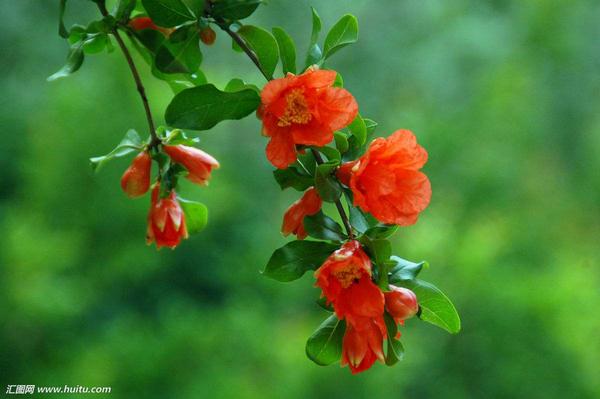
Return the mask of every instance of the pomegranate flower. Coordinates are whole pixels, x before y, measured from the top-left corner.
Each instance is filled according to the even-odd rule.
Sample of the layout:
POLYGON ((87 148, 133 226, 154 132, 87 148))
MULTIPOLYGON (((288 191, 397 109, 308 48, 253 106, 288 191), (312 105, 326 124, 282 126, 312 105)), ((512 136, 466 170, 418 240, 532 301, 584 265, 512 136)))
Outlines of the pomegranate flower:
POLYGON ((129 167, 124 173, 121 179, 121 186, 123 191, 131 198, 142 196, 147 192, 150 186, 150 179, 152 158, 148 152, 143 151, 136 156, 129 167))
POLYGON ((266 149, 267 159, 276 167, 282 169, 287 167, 296 160, 296 144, 324 146, 333 140, 333 133, 351 123, 358 113, 358 106, 353 96, 347 90, 332 87, 336 78, 336 72, 329 70, 320 70, 312 67, 299 76, 289 73, 285 78, 275 79, 266 84, 261 93, 261 104, 258 113, 263 123, 263 135, 271 137, 266 149))
POLYGON ((167 198, 159 198, 160 190, 160 185, 156 184, 153 189, 151 199, 151 205, 148 216, 148 224, 146 240, 148 244, 155 242, 158 249, 164 246, 174 248, 179 244, 182 239, 187 239, 188 237, 184 213, 179 203, 176 198, 176 194, 173 189, 167 198))
POLYGON ((312 187, 305 191, 302 197, 291 205, 284 214, 283 222, 281 230, 284 236, 287 236, 292 233, 296 235, 299 240, 306 238, 307 234, 304 228, 303 223, 304 218, 307 216, 316 214, 322 208, 322 201, 314 187, 312 187))
POLYGON ((217 169, 220 166, 217 160, 205 152, 197 148, 183 145, 163 145, 164 151, 168 154, 172 161, 180 164, 188 170, 188 174, 186 177, 191 181, 200 185, 207 185, 210 175, 213 169, 217 169))
POLYGON ((384 295, 377 285, 371 280, 371 262, 369 257, 362 249, 358 241, 353 240, 346 243, 326 259, 322 266, 315 272, 316 284, 322 291, 322 295, 326 297, 327 303, 333 305, 336 314, 339 319, 346 319, 348 324, 352 324, 358 328, 370 319, 381 317, 384 311, 384 295))
POLYGON ((407 319, 413 316, 418 312, 419 306, 415 293, 409 289, 392 285, 389 286, 390 291, 384 293, 385 299, 385 307, 388 312, 394 319, 398 323, 407 319))
POLYGON ((173 32, 173 29, 166 28, 160 27, 155 24, 151 18, 147 17, 137 17, 129 20, 129 25, 133 30, 137 31, 141 31, 147 29, 155 30, 162 33, 163 35, 168 36, 173 32))
POLYGON ((365 154, 353 163, 345 164, 339 169, 337 175, 340 180, 351 188, 354 195, 354 204, 358 206, 363 210, 369 212, 380 221, 384 223, 406 226, 416 223, 419 215, 429 204, 431 195, 431 188, 429 180, 425 174, 419 171, 427 161, 427 153, 424 148, 418 145, 414 134, 407 130, 398 130, 387 138, 378 138, 373 141, 365 154))
POLYGON ((349 365, 352 375, 369 369, 374 363, 377 360, 384 362, 383 341, 387 334, 385 323, 382 316, 376 318, 370 319, 358 328, 351 324, 347 325, 342 344, 342 351, 341 366, 349 365))

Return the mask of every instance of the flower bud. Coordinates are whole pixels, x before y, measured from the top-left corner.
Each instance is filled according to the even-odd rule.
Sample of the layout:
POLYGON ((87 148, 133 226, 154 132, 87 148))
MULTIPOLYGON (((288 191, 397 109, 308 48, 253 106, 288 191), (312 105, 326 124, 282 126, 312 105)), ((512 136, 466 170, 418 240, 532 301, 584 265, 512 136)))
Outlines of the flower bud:
POLYGON ((151 18, 147 17, 137 17, 130 20, 128 25, 135 31, 141 31, 147 29, 155 30, 160 32, 166 36, 168 36, 172 33, 173 29, 164 28, 156 25, 151 18))
POLYGON ((208 26, 200 30, 200 31, 199 35, 202 42, 207 45, 211 45, 215 42, 216 38, 216 34, 214 30, 208 26))
POLYGON ((163 148, 173 162, 178 163, 187 169, 188 173, 187 178, 194 183, 201 185, 206 185, 210 177, 212 170, 219 168, 219 164, 217 160, 202 150, 193 147, 182 145, 164 145, 163 148))
POLYGON ((385 307, 389 314, 398 322, 409 318, 416 314, 419 307, 417 298, 414 292, 406 288, 389 285, 390 291, 384 293, 385 299, 385 307))
POLYGON ((174 248, 184 239, 188 239, 188 234, 185 217, 184 213, 177 199, 176 193, 173 189, 166 198, 160 198, 160 185, 157 183, 154 187, 152 192, 150 209, 148 215, 148 223, 146 239, 148 245, 155 242, 158 249, 164 246, 174 248))
POLYGON ((150 186, 150 179, 152 158, 148 152, 143 151, 134 158, 129 168, 124 173, 121 179, 121 186, 123 191, 131 198, 142 196, 147 192, 150 186))

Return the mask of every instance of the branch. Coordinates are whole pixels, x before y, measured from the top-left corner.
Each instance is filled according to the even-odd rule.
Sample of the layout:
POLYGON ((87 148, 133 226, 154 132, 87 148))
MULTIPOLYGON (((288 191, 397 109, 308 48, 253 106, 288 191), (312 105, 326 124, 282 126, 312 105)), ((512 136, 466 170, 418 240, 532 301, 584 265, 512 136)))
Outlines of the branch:
MULTIPOLYGON (((151 136, 151 140, 149 146, 150 148, 158 146, 161 142, 160 138, 157 136, 155 127, 147 96, 139 74, 131 55, 120 34, 116 27, 111 30, 115 38, 125 57, 134 79, 137 90, 142 100, 151 136)), ((109 14, 103 1, 97 3, 101 13, 105 17, 109 15, 109 14)))

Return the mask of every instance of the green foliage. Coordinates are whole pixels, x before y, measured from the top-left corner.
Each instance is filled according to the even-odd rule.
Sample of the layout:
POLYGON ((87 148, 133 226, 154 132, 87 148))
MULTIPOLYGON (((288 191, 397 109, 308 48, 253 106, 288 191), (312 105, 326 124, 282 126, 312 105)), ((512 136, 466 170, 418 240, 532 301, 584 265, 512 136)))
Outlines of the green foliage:
POLYGON ((385 312, 384 319, 387 331, 387 335, 385 349, 385 363, 387 366, 391 366, 395 364, 403 358, 404 354, 404 349, 402 344, 400 340, 396 339, 396 335, 398 331, 397 325, 389 313, 385 312))
POLYGON ((318 239, 336 241, 343 241, 346 237, 341 226, 331 218, 327 216, 321 211, 320 211, 314 215, 304 217, 304 227, 309 236, 318 239))
POLYGON ((330 29, 325 40, 324 47, 324 57, 327 59, 342 48, 350 44, 355 43, 358 39, 358 23, 356 17, 347 13, 330 29))
POLYGON ((183 0, 142 0, 142 3, 146 11, 155 24, 164 27, 174 27, 188 21, 192 21, 196 19, 196 17, 188 7, 183 0))
POLYGON ((332 175, 339 164, 339 161, 330 161, 317 166, 315 177, 315 187, 323 201, 330 202, 335 202, 342 196, 342 188, 340 182, 332 175))
POLYGON ((337 319, 336 315, 331 315, 325 320, 311 336, 306 343, 306 353, 309 358, 318 365, 325 366, 332 364, 340 360, 342 352, 342 342, 346 326, 345 321, 337 319))
POLYGON ((155 64, 158 70, 164 73, 193 73, 197 71, 200 66, 202 59, 202 55, 200 51, 198 32, 194 26, 185 26, 178 29, 170 35, 168 39, 163 41, 156 53, 155 64))
POLYGON ((262 28, 250 25, 244 25, 237 32, 245 41, 254 52, 258 58, 262 69, 270 79, 272 77, 279 60, 279 52, 278 43, 270 32, 262 28))
POLYGON ((218 18, 222 18, 230 20, 240 20, 249 17, 257 8, 262 2, 262 0, 215 0, 212 5, 211 12, 212 15, 218 18))
POLYGON ((282 28, 278 27, 272 28, 273 35, 277 42, 282 63, 282 71, 284 75, 288 73, 296 73, 296 47, 293 40, 289 34, 282 28))
POLYGON ((203 230, 206 226, 208 221, 208 211, 207 207, 203 204, 198 202, 188 200, 178 197, 178 200, 184 212, 185 216, 186 226, 189 234, 194 234, 198 233, 203 230))
POLYGON ((58 71, 52 75, 47 78, 48 81, 53 81, 60 78, 66 77, 75 72, 80 68, 83 63, 84 59, 84 54, 83 49, 84 41, 79 41, 79 42, 72 44, 68 54, 66 62, 64 66, 58 71))
POLYGON ((312 26, 311 37, 306 58, 306 67, 310 66, 314 64, 319 64, 323 56, 322 50, 318 43, 319 36, 322 26, 321 19, 317 12, 315 8, 311 7, 312 21, 312 26))
POLYGON ((391 237, 398 229, 398 225, 378 225, 367 229, 364 233, 366 236, 373 240, 379 239, 383 239, 391 237))
POLYGON ((184 90, 177 94, 168 106, 165 115, 166 122, 173 127, 196 130, 207 130, 213 127, 221 121, 240 119, 255 111, 260 103, 260 98, 254 90, 246 89, 234 92, 227 92, 221 91, 211 84, 207 84, 184 90))
POLYGON ((314 185, 314 178, 297 165, 292 165, 285 169, 277 169, 273 171, 274 178, 282 190, 291 187, 299 191, 304 191, 314 185))
POLYGON ((266 276, 282 282, 292 281, 302 277, 307 270, 316 270, 332 252, 339 248, 339 246, 322 242, 298 240, 289 243, 275 251, 271 257, 263 273, 266 276))
POLYGON ((117 146, 109 153, 103 156, 90 158, 90 162, 93 169, 97 172, 107 163, 113 159, 122 157, 135 152, 139 152, 143 150, 145 144, 135 130, 130 129, 117 146))

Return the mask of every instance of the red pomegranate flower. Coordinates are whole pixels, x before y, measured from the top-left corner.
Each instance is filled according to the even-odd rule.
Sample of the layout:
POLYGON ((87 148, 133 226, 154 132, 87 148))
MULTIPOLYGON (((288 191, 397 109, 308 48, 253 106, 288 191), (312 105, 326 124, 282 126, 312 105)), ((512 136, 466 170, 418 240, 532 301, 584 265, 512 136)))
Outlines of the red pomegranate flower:
POLYGON ((383 340, 387 335, 385 323, 382 316, 368 320, 358 328, 348 323, 342 344, 342 351, 341 366, 349 365, 352 375, 369 369, 377 359, 384 363, 383 340))
POLYGON ((346 319, 347 323, 359 328, 370 319, 381 317, 384 311, 384 295, 377 285, 371 280, 371 260, 362 249, 358 241, 353 240, 346 243, 326 259, 322 266, 315 272, 316 286, 320 287, 329 304, 333 305, 336 314, 339 319, 346 319))
POLYGON ((390 291, 384 293, 385 299, 385 307, 388 312, 394 319, 398 323, 403 321, 413 316, 418 312, 419 306, 415 293, 409 289, 392 285, 389 285, 390 291))
POLYGON ((148 152, 143 151, 136 156, 129 167, 124 173, 121 179, 121 186, 123 191, 131 198, 133 198, 141 196, 147 192, 150 186, 150 179, 152 158, 148 152))
POLYGON ((160 32, 166 36, 169 36, 173 31, 173 29, 166 28, 160 27, 155 24, 151 18, 147 17, 137 17, 129 20, 129 26, 136 31, 142 31, 140 30, 150 29, 155 30, 160 32))
POLYGON ((306 238, 307 234, 304 228, 303 223, 304 217, 316 214, 322 208, 322 201, 314 187, 312 187, 305 191, 302 197, 291 205, 284 214, 283 222, 281 230, 284 236, 294 233, 299 240, 306 238))
POLYGON ((296 144, 324 146, 333 140, 333 132, 342 128, 351 123, 358 113, 358 106, 353 96, 347 90, 332 87, 336 77, 336 72, 329 70, 321 70, 311 67, 304 73, 300 75, 289 74, 283 78, 273 80, 266 84, 261 94, 261 106, 258 113, 263 122, 263 134, 271 138, 266 149, 267 158, 275 166, 281 169, 286 168, 296 160, 296 144))
POLYGON ((168 154, 172 161, 180 164, 187 169, 189 173, 186 177, 191 181, 200 185, 206 185, 210 177, 212 170, 219 168, 219 164, 217 160, 205 152, 199 149, 193 147, 181 145, 164 145, 163 147, 164 151, 168 154))
POLYGON ((338 178, 352 189, 355 204, 365 211, 369 212, 381 222, 406 226, 414 224, 417 220, 419 215, 429 204, 431 195, 431 188, 429 180, 425 174, 419 171, 427 161, 427 153, 424 148, 418 145, 414 134, 407 130, 399 130, 387 138, 378 138, 373 141, 365 154, 353 163, 343 165, 338 171, 338 178))
POLYGON ((148 219, 147 238, 146 236, 147 244, 155 242, 158 249, 164 246, 174 248, 179 244, 182 239, 188 239, 188 234, 183 211, 179 203, 176 198, 176 194, 173 189, 167 198, 159 198, 160 190, 160 185, 156 184, 152 190, 151 205, 149 212, 148 219))

